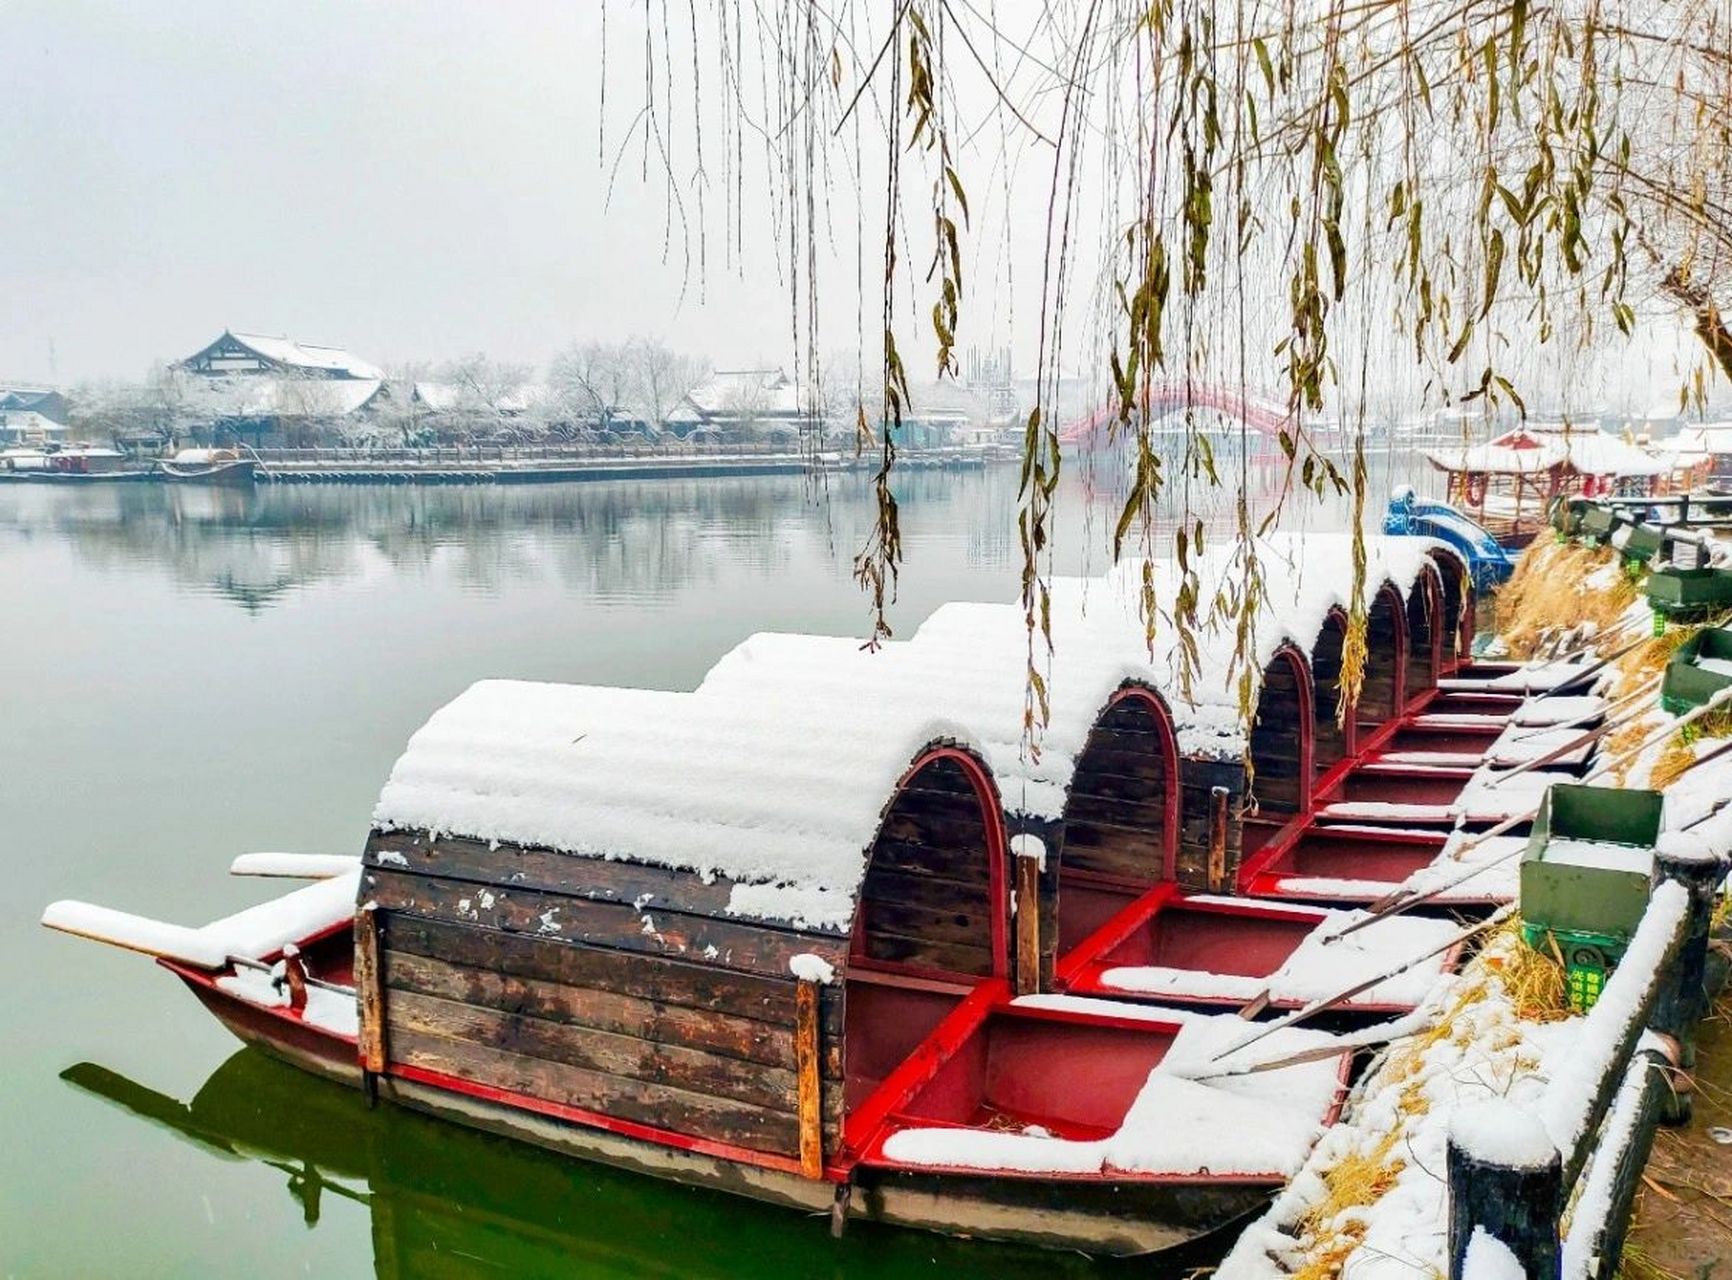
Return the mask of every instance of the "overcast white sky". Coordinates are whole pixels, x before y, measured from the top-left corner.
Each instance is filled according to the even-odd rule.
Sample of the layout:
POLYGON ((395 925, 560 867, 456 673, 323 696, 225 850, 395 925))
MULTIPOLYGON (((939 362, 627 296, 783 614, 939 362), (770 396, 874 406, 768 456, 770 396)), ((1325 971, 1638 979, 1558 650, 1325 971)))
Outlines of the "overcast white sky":
MULTIPOLYGON (((659 174, 641 184, 634 154, 608 198, 609 164, 598 153, 602 26, 597 0, 171 0, 7 0, 0 12, 0 75, 7 86, 0 158, 0 380, 139 379, 155 360, 185 357, 229 326, 344 346, 385 365, 478 353, 540 365, 569 342, 656 335, 719 366, 792 365, 794 343, 760 149, 748 149, 746 262, 724 265, 721 176, 713 174, 707 224, 711 258, 702 296, 684 274, 680 240, 664 264, 665 189, 659 174)), ((974 223, 965 235, 969 292, 961 346, 998 347, 1012 319, 1020 373, 1033 366, 1050 152, 1023 142, 1000 155, 977 105, 965 103, 958 131, 981 139, 966 164, 974 223)), ((1679 343, 1666 325, 1614 360, 1536 352, 1548 378, 1634 407, 1676 394, 1679 343)), ((853 349, 856 335, 854 181, 832 185, 822 350, 853 349)), ((611 148, 645 98, 637 67, 646 10, 633 0, 613 0, 607 118, 611 148)), ((876 291, 884 178, 865 180, 867 293, 876 291)), ((673 145, 693 148, 683 49, 669 63, 676 89, 673 145)), ((989 51, 1013 93, 1030 91, 1014 42, 989 51)), ((923 176, 904 189, 903 214, 916 241, 926 232, 923 176)), ((1072 316, 1065 364, 1102 365, 1072 316)), ((1088 179, 1075 227, 1102 231, 1100 208, 1088 179)), ((1064 9, 995 8, 1039 28, 1042 11, 1062 28, 1064 9)), ((703 32, 702 75, 716 76, 713 33, 703 32)), ((1063 53, 1064 32, 1041 29, 1051 58, 1063 53)), ((704 124, 712 154, 720 131, 713 101, 704 124)), ((878 38, 865 34, 851 56, 868 62, 878 38)), ((904 335, 926 331, 926 319, 902 316, 904 335)), ((849 11, 869 21, 890 12, 868 4, 849 11)), ((758 44, 746 16, 741 42, 758 44)))
MULTIPOLYGON (((723 365, 788 359, 788 309, 769 258, 741 279, 710 271, 708 308, 681 298, 681 267, 662 265, 662 190, 623 181, 607 206, 598 148, 599 7, 579 0, 300 0, 272 5, 215 0, 8 0, 0 17, 0 79, 8 86, 0 155, 0 378, 138 377, 154 359, 186 356, 228 326, 347 346, 381 363, 475 353, 539 362, 571 340, 658 333, 723 365)), ((610 114, 636 106, 624 85, 610 114)))

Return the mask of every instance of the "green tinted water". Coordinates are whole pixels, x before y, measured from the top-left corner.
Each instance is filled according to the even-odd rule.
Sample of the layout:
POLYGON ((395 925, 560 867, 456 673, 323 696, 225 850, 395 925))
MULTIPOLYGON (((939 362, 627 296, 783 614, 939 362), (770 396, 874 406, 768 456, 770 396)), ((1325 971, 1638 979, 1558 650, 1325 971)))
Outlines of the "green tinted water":
MULTIPOLYGON (((357 852, 377 790, 410 732, 475 678, 498 676, 690 688, 729 646, 759 629, 860 633, 864 612, 848 571, 871 509, 858 478, 832 479, 827 497, 790 478, 580 485, 517 489, 285 488, 246 493, 131 485, 82 489, 0 486, 0 833, 7 872, 0 913, 0 1274, 21 1276, 1062 1275, 1085 1269, 1083 1260, 862 1227, 833 1243, 822 1220, 596 1168, 388 1109, 237 1048, 172 979, 144 959, 46 932, 35 923, 48 900, 75 896, 194 925, 261 899, 282 886, 227 877, 231 856, 252 849, 357 852)), ((1014 471, 908 476, 900 484, 909 565, 892 622, 904 636, 946 599, 1010 599, 1017 587, 1014 471)), ((1098 569, 1119 498, 1077 482, 1063 494, 1058 572, 1098 569)))

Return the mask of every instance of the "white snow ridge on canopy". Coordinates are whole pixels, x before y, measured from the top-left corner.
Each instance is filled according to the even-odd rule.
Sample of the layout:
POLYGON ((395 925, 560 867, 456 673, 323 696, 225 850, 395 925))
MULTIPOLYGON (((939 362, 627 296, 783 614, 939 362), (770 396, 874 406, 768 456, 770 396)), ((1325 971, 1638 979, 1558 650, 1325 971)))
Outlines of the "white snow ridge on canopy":
MULTIPOLYGON (((1105 707, 1127 685, 1145 689, 1168 708, 1181 755, 1231 759, 1246 753, 1248 733, 1228 659, 1232 636, 1204 637, 1203 666, 1187 698, 1177 696, 1178 652, 1171 624, 1161 621, 1152 655, 1136 606, 1141 566, 1126 565, 1096 579, 1059 579, 1053 583, 1049 718, 1037 757, 1023 741, 1029 638, 1020 604, 956 603, 940 608, 912 637, 867 653, 853 637, 755 634, 723 657, 693 693, 504 681, 481 681, 438 712, 413 736, 382 791, 374 815, 375 826, 545 847, 576 855, 659 865, 738 881, 729 914, 802 921, 810 928, 846 928, 884 810, 922 749, 939 742, 973 752, 991 773, 1006 811, 1041 819, 1061 817, 1076 762, 1105 707)), ((1352 577, 1348 537, 1323 534, 1272 540, 1259 549, 1269 581, 1267 617, 1259 622, 1252 681, 1282 642, 1309 649, 1330 608, 1348 608, 1352 577)), ((1367 538, 1367 597, 1388 581, 1409 595, 1442 544, 1421 538, 1367 538)), ((1181 583, 1170 565, 1158 565, 1157 601, 1168 618, 1181 583)), ((1219 577, 1229 571, 1224 552, 1200 559, 1200 572, 1219 577)))

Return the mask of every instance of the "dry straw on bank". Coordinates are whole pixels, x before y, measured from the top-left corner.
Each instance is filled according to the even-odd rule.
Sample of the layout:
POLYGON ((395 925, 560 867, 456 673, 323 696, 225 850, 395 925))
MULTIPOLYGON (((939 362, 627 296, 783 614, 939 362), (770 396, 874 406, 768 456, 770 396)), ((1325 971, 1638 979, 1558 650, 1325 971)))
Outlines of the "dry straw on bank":
POLYGON ((1593 548, 1538 540, 1524 551, 1511 577, 1496 596, 1496 627, 1515 657, 1530 658, 1542 644, 1562 632, 1587 627, 1597 632, 1610 629, 1621 620, 1639 593, 1635 583, 1617 571, 1616 554, 1608 548, 1593 548))

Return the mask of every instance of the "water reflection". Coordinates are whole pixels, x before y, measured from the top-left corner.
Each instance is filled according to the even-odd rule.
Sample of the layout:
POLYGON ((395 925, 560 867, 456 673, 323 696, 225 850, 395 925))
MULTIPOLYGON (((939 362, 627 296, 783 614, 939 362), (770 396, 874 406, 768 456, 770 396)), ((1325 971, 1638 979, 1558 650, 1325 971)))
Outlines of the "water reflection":
MULTIPOLYGON (((681 1189, 650 1179, 554 1156, 511 1141, 451 1126, 386 1105, 368 1112, 355 1092, 313 1077, 245 1048, 219 1066, 189 1102, 182 1102, 94 1063, 79 1063, 61 1073, 67 1083, 169 1131, 222 1162, 255 1162, 277 1171, 297 1213, 309 1228, 318 1228, 332 1197, 364 1205, 370 1217, 374 1273, 383 1280, 431 1275, 612 1275, 726 1278, 773 1275, 904 1276, 920 1271, 1005 1278, 1099 1274, 1102 1268, 1077 1256, 954 1241, 921 1233, 854 1224, 841 1242, 829 1240, 827 1220, 763 1206, 720 1193, 681 1189)), ((1150 1275, 1150 1263, 1129 1261, 1106 1270, 1150 1275)))
MULTIPOLYGON (((537 486, 262 486, 256 490, 146 485, 89 486, 73 490, 15 487, 0 494, 0 533, 62 538, 88 566, 103 570, 162 568, 185 590, 217 596, 253 614, 270 608, 291 592, 324 581, 351 581, 375 572, 447 576, 471 590, 491 593, 513 583, 547 581, 610 599, 649 600, 679 585, 714 583, 732 572, 781 573, 797 558, 818 558, 845 567, 871 519, 862 476, 840 473, 817 480, 802 476, 625 481, 537 486)), ((950 538, 961 530, 965 562, 980 569, 1004 566, 1014 550, 1015 471, 996 467, 983 473, 908 473, 897 483, 905 531, 915 543, 929 531, 950 538)))

